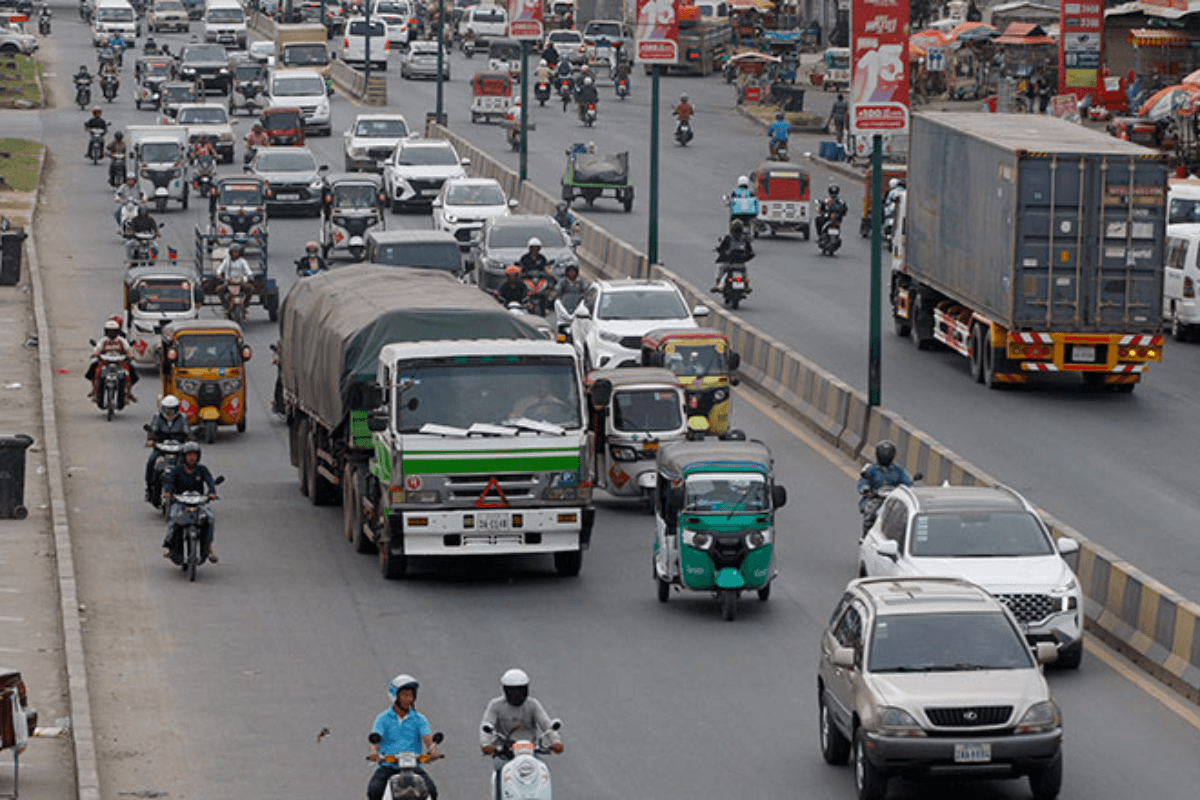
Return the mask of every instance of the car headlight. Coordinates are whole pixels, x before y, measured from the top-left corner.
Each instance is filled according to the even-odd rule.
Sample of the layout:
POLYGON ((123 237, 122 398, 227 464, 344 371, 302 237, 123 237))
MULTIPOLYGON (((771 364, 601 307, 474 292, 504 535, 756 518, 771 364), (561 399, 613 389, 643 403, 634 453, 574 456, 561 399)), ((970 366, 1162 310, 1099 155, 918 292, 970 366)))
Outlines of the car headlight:
POLYGON ((599 337, 604 341, 615 343, 620 343, 621 337, 609 331, 600 331, 599 337))
POLYGON ((713 541, 712 535, 699 531, 693 531, 685 528, 682 533, 682 542, 686 545, 698 549, 704 550, 710 547, 713 541))
POLYGON ((228 69, 223 67, 219 69, 219 73, 222 74, 226 74, 228 73, 228 69))
POLYGON ((1077 581, 1072 577, 1067 581, 1051 590, 1051 596, 1059 598, 1062 612, 1067 612, 1076 610, 1078 606, 1078 599, 1077 595, 1078 587, 1077 581))
POLYGON ((1036 703, 1030 707, 1020 720, 1016 728, 1016 733, 1034 733, 1047 731, 1059 726, 1061 719, 1061 715, 1056 703, 1052 699, 1036 703))
POLYGON ((310 181, 309 186, 310 189, 319 190, 323 187, 323 181, 320 179, 314 179, 310 181))
POLYGON ((624 446, 611 446, 611 452, 615 460, 625 462, 637 461, 637 453, 632 447, 624 446))
POLYGON ((367 147, 352 146, 348 148, 348 152, 351 157, 358 158, 366 157, 367 151, 367 147))
POLYGON ((446 214, 444 218, 447 223, 451 224, 455 224, 457 221, 457 217, 452 214, 446 214))
POLYGON ((219 384, 222 395, 228 395, 239 391, 242 387, 243 383, 241 378, 227 378, 219 381, 219 384))
POLYGON ((927 735, 912 714, 900 708, 886 706, 880 709, 879 720, 879 731, 881 735, 898 737, 911 736, 918 737, 927 735))
POLYGON ((178 379, 174 382, 179 392, 189 395, 195 395, 200 391, 201 381, 194 379, 178 379))

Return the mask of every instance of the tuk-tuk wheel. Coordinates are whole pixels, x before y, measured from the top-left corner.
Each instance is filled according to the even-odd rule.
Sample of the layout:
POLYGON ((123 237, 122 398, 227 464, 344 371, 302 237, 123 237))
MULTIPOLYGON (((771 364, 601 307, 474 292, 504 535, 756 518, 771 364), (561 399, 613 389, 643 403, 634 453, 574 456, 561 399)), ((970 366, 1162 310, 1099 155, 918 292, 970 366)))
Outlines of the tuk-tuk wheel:
POLYGON ((660 578, 656 578, 657 586, 657 598, 659 602, 664 603, 668 602, 670 591, 670 583, 660 578))
POLYGON ((722 617, 726 621, 733 621, 736 617, 738 594, 737 590, 723 590, 720 594, 720 600, 722 617))
POLYGON ((810 229, 809 225, 805 224, 802 228, 802 235, 804 240, 807 241, 810 239, 810 229))
POLYGON ((758 599, 762 602, 768 601, 771 591, 771 584, 769 583, 757 590, 758 599))
POLYGON ((236 429, 238 433, 244 433, 246 429, 246 423, 245 419, 241 419, 236 425, 236 429))
POLYGON ((210 444, 215 442, 217 431, 217 424, 216 420, 209 420, 205 421, 203 434, 205 443, 210 444))

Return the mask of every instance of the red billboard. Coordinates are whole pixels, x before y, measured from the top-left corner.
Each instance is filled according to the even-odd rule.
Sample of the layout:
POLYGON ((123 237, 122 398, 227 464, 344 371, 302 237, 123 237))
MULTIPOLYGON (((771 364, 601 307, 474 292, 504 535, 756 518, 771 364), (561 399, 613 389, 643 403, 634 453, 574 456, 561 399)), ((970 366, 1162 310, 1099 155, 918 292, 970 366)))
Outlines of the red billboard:
POLYGON ((910 32, 909 7, 907 0, 853 0, 851 19, 851 45, 850 128, 852 132, 869 134, 879 132, 906 133, 909 125, 909 107, 908 39, 910 32))
POLYGON ((1081 97, 1096 90, 1099 85, 1103 58, 1103 21, 1104 5, 1103 0, 1064 0, 1061 6, 1059 48, 1058 91, 1060 95, 1072 94, 1081 97))
POLYGON ((543 24, 543 12, 541 0, 509 0, 508 8, 509 14, 509 36, 521 40, 531 40, 540 41, 544 35, 543 24))
POLYGON ((635 32, 636 46, 635 61, 645 63, 676 63, 678 59, 678 33, 677 0, 637 0, 637 18, 635 32))

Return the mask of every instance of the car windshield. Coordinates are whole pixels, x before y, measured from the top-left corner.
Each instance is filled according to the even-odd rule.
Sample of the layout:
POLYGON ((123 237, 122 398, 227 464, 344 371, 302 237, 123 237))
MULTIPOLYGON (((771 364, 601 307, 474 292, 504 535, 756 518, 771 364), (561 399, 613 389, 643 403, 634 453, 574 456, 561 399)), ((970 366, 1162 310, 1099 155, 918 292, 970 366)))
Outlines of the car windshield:
POLYGON ((273 84, 273 95, 288 97, 321 95, 325 94, 325 83, 319 76, 300 76, 298 77, 278 77, 273 84))
POLYGON ((1200 222, 1200 199, 1188 199, 1174 198, 1169 201, 1168 224, 1195 222, 1200 222))
POLYGON ((224 61, 228 61, 228 54, 222 46, 218 45, 197 45, 195 46, 189 46, 184 49, 182 56, 183 62, 203 62, 224 61))
POLYGON ((223 7, 219 8, 210 9, 206 19, 210 22, 219 23, 238 23, 244 21, 244 15, 241 9, 237 8, 229 8, 223 7))
POLYGON ((413 56, 436 57, 438 53, 438 47, 436 43, 415 41, 409 45, 410 52, 413 56))
POLYGON ((274 54, 275 45, 273 41, 258 41, 252 43, 248 49, 249 53, 254 56, 265 56, 274 54))
POLYGON ((144 142, 140 148, 140 157, 143 163, 150 164, 160 164, 170 162, 174 162, 179 159, 181 155, 179 145, 174 142, 144 142))
MULTIPOLYGON (((363 20, 357 20, 349 23, 348 28, 348 34, 356 36, 365 36, 367 32, 367 23, 363 20)), ((383 37, 386 33, 386 29, 383 23, 373 21, 370 26, 370 32, 373 37, 383 37)))
POLYGON ((406 16, 410 13, 407 4, 394 2, 378 2, 375 6, 375 13, 384 14, 392 14, 400 16, 406 16))
POLYGON ((237 337, 231 334, 183 334, 177 337, 173 345, 177 353, 176 368, 196 368, 240 366, 241 361, 237 337))
POLYGON ((324 44, 316 43, 312 44, 294 44, 284 49, 285 63, 289 65, 317 65, 322 66, 329 63, 329 57, 328 50, 324 44))
POLYGON ((263 129, 269 131, 286 131, 297 130, 302 127, 302 121, 298 109, 293 111, 277 112, 264 115, 262 121, 263 129))
POLYGON ((138 310, 147 313, 177 313, 189 311, 192 307, 192 287, 189 282, 175 278, 145 279, 139 283, 139 299, 137 305, 138 310))
POLYGON ((403 242, 405 243, 382 244, 376 250, 372 262, 392 266, 442 270, 458 274, 462 269, 462 258, 456 242, 403 242))
POLYGON ((719 375, 728 372, 728 364, 726 354, 723 349, 714 344, 692 344, 684 342, 673 346, 668 345, 663 364, 676 375, 689 376, 719 375))
POLYGON ((293 151, 289 152, 278 152, 260 153, 256 161, 256 165, 259 171, 266 172, 316 172, 316 167, 314 158, 310 153, 302 151, 293 151))
POLYGON ((126 7, 102 7, 96 10, 96 19, 101 22, 134 22, 134 16, 132 8, 126 7))
POLYGON ((157 12, 179 12, 184 10, 182 3, 178 2, 174 2, 170 0, 166 0, 165 2, 157 2, 154 7, 157 12))
POLYGON ((912 523, 910 553, 914 556, 934 558, 971 558, 1041 556, 1054 554, 1055 549, 1033 514, 1028 512, 970 512, 918 514, 912 523))
POLYGON ((491 228, 487 244, 491 248, 526 248, 530 238, 538 238, 542 243, 543 250, 563 246, 563 233, 556 223, 548 220, 534 223, 522 221, 512 224, 496 225, 491 228))
POLYGON ((674 291, 641 289, 603 292, 596 317, 606 320, 644 320, 687 319, 689 315, 687 307, 674 291))
POLYGON ((263 205, 263 192, 260 184, 253 182, 241 182, 237 183, 221 183, 219 191, 218 204, 228 206, 258 206, 263 205))
POLYGON ((367 209, 376 207, 378 203, 378 197, 379 191, 373 183, 350 183, 335 185, 332 190, 332 207, 346 209, 367 209))
POLYGON ((765 476, 757 473, 706 473, 691 474, 685 480, 686 494, 685 507, 699 511, 769 511, 769 500, 765 476))
POLYGON ((162 90, 164 102, 186 102, 196 97, 196 91, 194 86, 189 85, 187 86, 176 86, 166 87, 162 90))
POLYGON ((613 425, 616 430, 631 432, 637 431, 656 432, 678 431, 683 425, 682 401, 678 393, 670 390, 654 389, 621 390, 614 393, 612 401, 613 415, 613 425))
POLYGON ((466 206, 487 206, 504 205, 506 201, 502 189, 496 184, 489 183, 487 184, 456 184, 448 187, 446 201, 447 205, 466 206))
POLYGON ((397 365, 396 376, 406 387, 401 402, 396 404, 396 426, 402 432, 417 432, 424 424, 438 424, 463 429, 477 423, 503 424, 524 418, 572 429, 581 428, 581 405, 574 365, 570 359, 555 357, 493 359, 489 358, 462 359, 463 363, 451 365, 397 365))
POLYGON ((506 21, 506 13, 500 9, 493 8, 489 9, 480 9, 476 11, 474 18, 476 22, 487 23, 502 23, 506 21))
POLYGON ((404 146, 397 151, 396 165, 405 166, 420 166, 453 165, 457 164, 458 160, 454 151, 449 146, 404 146))
POLYGON ((235 79, 239 81, 261 81, 265 73, 262 67, 256 64, 250 65, 241 65, 235 68, 235 79))
POLYGON ((227 123, 228 119, 225 109, 221 106, 209 106, 180 109, 178 116, 178 123, 186 124, 218 125, 227 123))
POLYGON ((616 23, 601 23, 593 22, 588 25, 585 31, 585 36, 590 37, 622 38, 622 33, 620 25, 616 23))
POLYGON ((1034 666, 1031 654, 1025 641, 1001 611, 982 612, 890 614, 877 618, 870 636, 868 666, 869 672, 916 672, 1026 669, 1034 666))
POLYGON ((406 122, 401 119, 372 119, 368 120, 360 120, 356 123, 353 135, 357 137, 368 138, 402 138, 408 135, 406 122))

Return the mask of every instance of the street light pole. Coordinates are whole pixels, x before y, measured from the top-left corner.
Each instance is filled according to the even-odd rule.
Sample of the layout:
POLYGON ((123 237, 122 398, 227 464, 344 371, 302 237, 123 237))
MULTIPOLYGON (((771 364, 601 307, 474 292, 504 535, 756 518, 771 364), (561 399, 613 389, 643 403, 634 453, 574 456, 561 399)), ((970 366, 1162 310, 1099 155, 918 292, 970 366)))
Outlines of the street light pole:
POLYGON ((435 119, 437 124, 444 125, 443 106, 444 60, 446 54, 444 52, 444 0, 438 0, 438 17, 436 29, 436 35, 438 44, 435 119))
MULTIPOLYGON (((647 249, 649 265, 658 264, 658 189, 659 167, 659 127, 660 73, 658 64, 654 63, 651 68, 651 108, 649 206, 648 240, 647 249)), ((645 277, 650 278, 649 272, 645 277)))
POLYGON ((876 133, 873 137, 871 177, 871 225, 872 229, 869 334, 868 405, 874 407, 881 405, 881 330, 882 274, 882 136, 876 133))
POLYGON ((527 178, 528 158, 527 141, 529 102, 528 60, 529 42, 526 38, 521 40, 521 72, 520 127, 519 180, 523 183, 527 178))
POLYGON ((371 6, 371 0, 364 0, 365 17, 365 49, 364 72, 364 92, 369 83, 371 72, 371 18, 370 14, 371 6))

